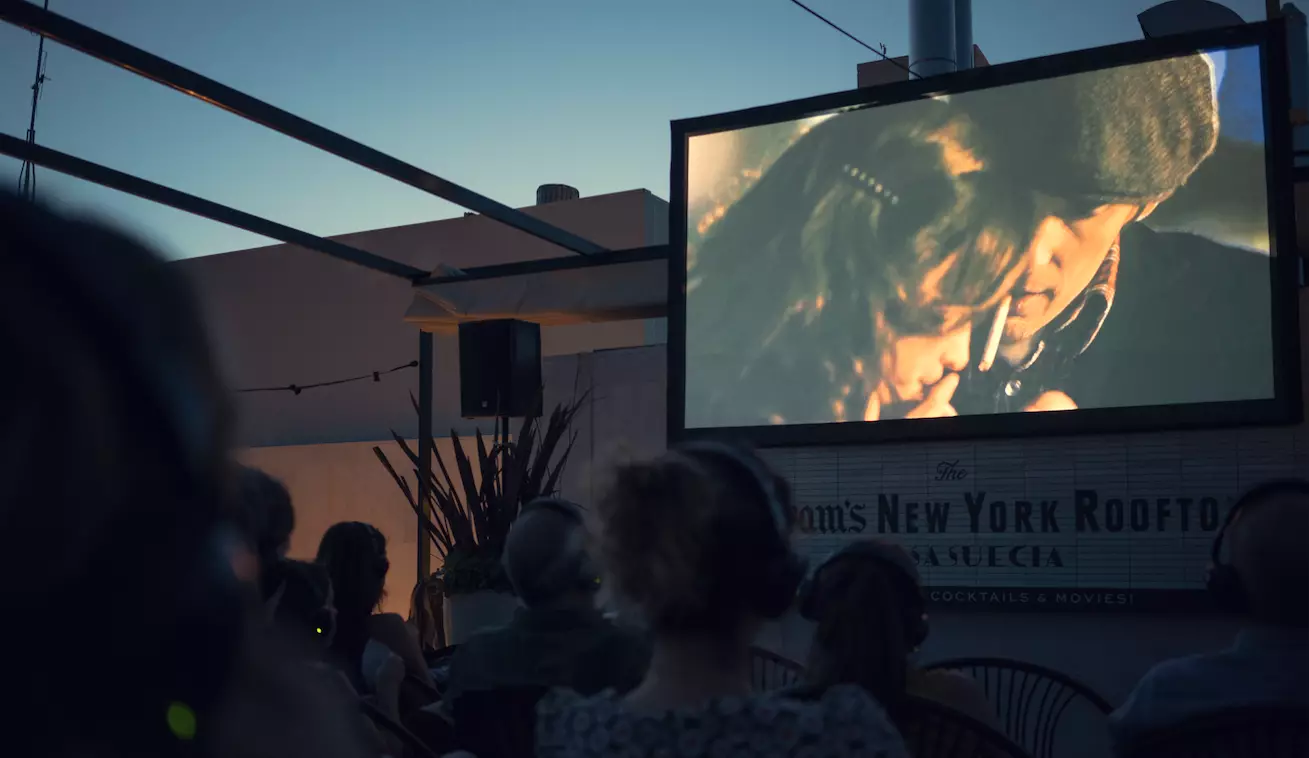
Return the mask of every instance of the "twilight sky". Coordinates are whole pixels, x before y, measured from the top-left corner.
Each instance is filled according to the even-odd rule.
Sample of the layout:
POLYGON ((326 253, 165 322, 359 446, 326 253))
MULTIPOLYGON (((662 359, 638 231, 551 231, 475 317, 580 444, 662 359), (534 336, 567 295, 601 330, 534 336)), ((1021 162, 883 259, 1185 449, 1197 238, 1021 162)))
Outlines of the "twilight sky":
MULTIPOLYGON (((572 183, 586 196, 643 187, 668 198, 668 121, 854 88, 856 65, 874 56, 784 0, 304 0, 51 0, 51 9, 513 206, 531 205, 538 183, 572 183)), ((58 45, 48 45, 47 83, 40 108, 36 137, 41 144, 317 234, 328 235, 458 216, 461 209, 58 45)), ((1152 0, 975 0, 975 41, 997 63, 1140 38, 1136 15, 1152 0)), ((181 258, 269 244, 262 238, 38 168, 38 192, 45 198, 111 215, 181 258)), ((20 138, 26 134, 37 37, 0 23, 0 131, 20 138)), ((885 43, 893 56, 908 52, 907 0, 807 0, 809 5, 870 44, 885 43)), ((1226 0, 1247 21, 1263 18, 1264 0, 1226 0)), ((16 188, 19 162, 0 156, 0 181, 16 188)))

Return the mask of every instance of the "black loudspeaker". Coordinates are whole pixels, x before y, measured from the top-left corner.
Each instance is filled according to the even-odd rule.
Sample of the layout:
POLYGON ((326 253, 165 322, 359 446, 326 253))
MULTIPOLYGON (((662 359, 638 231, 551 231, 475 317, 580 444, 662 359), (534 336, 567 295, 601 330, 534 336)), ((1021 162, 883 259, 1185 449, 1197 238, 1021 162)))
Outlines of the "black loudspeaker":
POLYGON ((542 387, 540 325, 535 323, 507 319, 464 323, 459 326, 460 377, 461 411, 464 418, 506 417, 539 417, 542 413, 543 398, 542 387))

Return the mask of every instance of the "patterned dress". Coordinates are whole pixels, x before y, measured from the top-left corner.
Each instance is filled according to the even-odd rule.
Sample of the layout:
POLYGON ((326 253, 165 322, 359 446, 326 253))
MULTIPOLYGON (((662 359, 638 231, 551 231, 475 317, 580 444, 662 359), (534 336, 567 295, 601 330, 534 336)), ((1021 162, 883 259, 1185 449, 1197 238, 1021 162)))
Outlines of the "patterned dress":
POLYGON ((717 698, 702 706, 659 713, 639 713, 629 710, 618 695, 610 691, 586 698, 565 690, 554 690, 538 704, 536 745, 538 758, 714 758, 829 757, 908 758, 903 740, 880 707, 862 690, 853 686, 839 686, 829 689, 819 700, 804 702, 769 693, 742 698, 717 698))

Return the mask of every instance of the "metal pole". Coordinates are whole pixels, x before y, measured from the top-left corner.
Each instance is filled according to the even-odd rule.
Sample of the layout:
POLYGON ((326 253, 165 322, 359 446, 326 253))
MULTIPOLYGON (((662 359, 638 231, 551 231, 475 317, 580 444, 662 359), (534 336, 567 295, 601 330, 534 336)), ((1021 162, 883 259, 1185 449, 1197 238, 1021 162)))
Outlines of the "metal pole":
POLYGON ((263 236, 289 243, 380 272, 414 281, 429 277, 427 271, 328 239, 320 237, 128 174, 8 135, 0 133, 0 155, 6 155, 55 171, 263 236))
POLYGON ((926 77, 954 72, 957 68, 955 57, 955 0, 910 0, 910 46, 909 67, 912 72, 921 77, 926 77))
POLYGON ((41 8, 25 0, 0 0, 0 19, 50 38, 59 43, 159 83, 366 168, 581 255, 605 252, 605 248, 579 236, 498 202, 398 159, 103 33, 41 8))
POLYGON ((958 71, 974 68, 974 46, 972 12, 972 0, 954 0, 954 12, 955 60, 958 71))
MULTIPOLYGON (((435 517, 430 508, 430 483, 432 467, 433 361, 433 336, 430 332, 420 331, 419 342, 419 377, 418 400, 419 412, 418 435, 419 464, 418 493, 419 504, 429 519, 435 517)), ((431 575, 431 560, 432 542, 424 519, 420 518, 418 522, 418 580, 422 581, 431 575)))

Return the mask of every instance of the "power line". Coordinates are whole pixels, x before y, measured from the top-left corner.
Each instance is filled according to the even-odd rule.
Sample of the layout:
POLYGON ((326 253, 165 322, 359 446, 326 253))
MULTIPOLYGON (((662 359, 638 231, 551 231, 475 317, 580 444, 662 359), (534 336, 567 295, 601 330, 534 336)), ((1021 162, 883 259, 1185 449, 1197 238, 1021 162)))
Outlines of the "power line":
POLYGON ((390 369, 379 371, 374 371, 368 374, 340 379, 301 385, 292 384, 288 385, 250 388, 235 390, 239 393, 272 392, 290 392, 299 396, 303 390, 340 385, 355 382, 369 380, 380 382, 382 376, 417 367, 420 363, 416 360, 390 369))
POLYGON ((905 71, 912 78, 921 78, 920 75, 887 54, 884 49, 879 49, 869 45, 799 0, 789 0, 794 4, 840 33, 886 61, 905 71))

